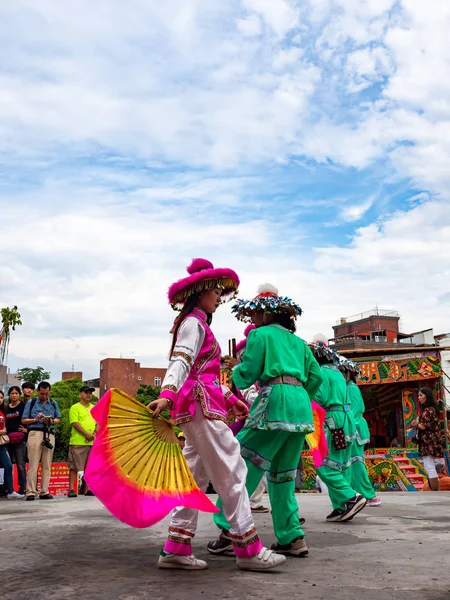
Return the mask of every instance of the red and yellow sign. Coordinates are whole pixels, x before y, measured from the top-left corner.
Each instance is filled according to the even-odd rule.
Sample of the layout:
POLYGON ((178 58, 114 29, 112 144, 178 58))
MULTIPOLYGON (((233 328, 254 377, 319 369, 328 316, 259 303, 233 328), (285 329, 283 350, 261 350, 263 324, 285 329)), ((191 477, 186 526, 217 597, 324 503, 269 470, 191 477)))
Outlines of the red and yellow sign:
POLYGON ((370 359, 372 360, 357 360, 361 371, 360 376, 357 381, 358 385, 369 385, 424 380, 438 378, 442 375, 440 356, 439 352, 431 351, 430 352, 418 353, 396 356, 389 356, 370 359))

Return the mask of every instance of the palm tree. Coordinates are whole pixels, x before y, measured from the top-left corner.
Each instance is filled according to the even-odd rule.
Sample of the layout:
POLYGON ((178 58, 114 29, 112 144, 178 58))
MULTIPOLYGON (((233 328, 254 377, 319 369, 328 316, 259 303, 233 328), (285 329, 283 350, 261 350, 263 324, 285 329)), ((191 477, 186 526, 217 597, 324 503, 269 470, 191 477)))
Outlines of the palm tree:
POLYGON ((6 307, 1 309, 1 317, 0 340, 0 365, 5 364, 7 360, 11 331, 14 331, 16 326, 22 325, 21 316, 16 305, 12 308, 6 307))

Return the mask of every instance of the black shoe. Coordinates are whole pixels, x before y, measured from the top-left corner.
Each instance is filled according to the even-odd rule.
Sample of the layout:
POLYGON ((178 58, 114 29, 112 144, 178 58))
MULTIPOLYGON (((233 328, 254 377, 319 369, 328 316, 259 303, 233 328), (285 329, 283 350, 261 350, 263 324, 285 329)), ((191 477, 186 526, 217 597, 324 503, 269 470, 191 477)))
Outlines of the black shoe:
POLYGON ((77 497, 77 493, 73 490, 70 490, 68 494, 68 498, 75 498, 77 497))
POLYGON ((93 497, 96 495, 90 490, 88 490, 85 494, 85 496, 93 497))
POLYGON ((40 499, 48 500, 53 499, 53 495, 49 493, 45 493, 47 494, 40 495, 39 498, 40 499))
POLYGON ((302 527, 305 524, 306 520, 305 518, 299 518, 299 522, 302 527))
POLYGON ((26 501, 33 501, 35 500, 35 496, 33 495, 29 495, 27 496, 26 497, 26 501))
POLYGON ((346 508, 343 512, 340 521, 347 521, 351 520, 354 516, 364 508, 368 500, 361 495, 357 494, 357 495, 346 503, 346 508))
POLYGON ((232 542, 230 537, 228 536, 228 532, 222 529, 222 532, 218 538, 213 542, 209 542, 207 545, 207 550, 212 554, 219 555, 224 554, 233 550, 232 542))
POLYGON ((340 521, 344 513, 344 511, 340 509, 334 509, 325 519, 329 522, 333 522, 340 521))
POLYGON ((286 556, 303 557, 307 556, 309 553, 306 543, 303 537, 298 537, 290 543, 285 545, 275 544, 271 545, 271 550, 275 551, 276 553, 286 555, 286 556))

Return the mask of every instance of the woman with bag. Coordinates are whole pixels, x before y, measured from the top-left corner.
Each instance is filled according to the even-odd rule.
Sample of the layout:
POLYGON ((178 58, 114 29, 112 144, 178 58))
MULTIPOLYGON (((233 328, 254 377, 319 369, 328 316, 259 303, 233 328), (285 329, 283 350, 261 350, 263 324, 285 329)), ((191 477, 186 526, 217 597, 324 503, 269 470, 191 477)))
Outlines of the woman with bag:
POLYGON ((436 403, 431 388, 427 387, 421 387, 418 393, 418 400, 421 406, 419 418, 412 421, 412 426, 417 428, 418 452, 423 458, 424 467, 427 472, 430 484, 431 491, 439 491, 439 479, 436 467, 436 459, 443 458, 443 449, 440 426, 436 407, 436 403))
POLYGON ((6 427, 9 439, 8 450, 11 460, 16 463, 18 472, 18 480, 19 486, 18 495, 24 497, 26 492, 26 469, 25 465, 26 451, 26 438, 27 428, 22 425, 21 421, 25 405, 21 401, 21 392, 19 386, 14 386, 10 388, 8 393, 9 401, 8 405, 5 409, 6 427))
POLYGON ((6 421, 4 413, 0 410, 0 462, 4 470, 4 481, 8 499, 19 499, 24 497, 16 493, 13 488, 13 484, 12 463, 7 448, 9 439, 6 428, 6 421))

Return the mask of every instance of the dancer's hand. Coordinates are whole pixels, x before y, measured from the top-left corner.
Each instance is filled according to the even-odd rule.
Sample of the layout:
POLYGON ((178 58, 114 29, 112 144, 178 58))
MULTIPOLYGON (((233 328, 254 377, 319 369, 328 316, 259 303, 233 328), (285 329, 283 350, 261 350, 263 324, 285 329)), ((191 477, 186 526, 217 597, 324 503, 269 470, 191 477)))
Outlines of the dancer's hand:
POLYGON ((224 363, 227 369, 233 369, 239 362, 236 358, 227 355, 223 357, 224 363))
POLYGON ((411 424, 412 427, 417 427, 419 423, 418 419, 414 419, 411 424))
POLYGON ((157 398, 159 399, 153 401, 149 403, 148 408, 153 411, 153 417, 155 418, 165 409, 170 409, 171 405, 170 401, 168 399, 164 398, 157 398))
POLYGON ((234 415, 238 420, 245 419, 249 416, 249 411, 247 406, 243 401, 239 400, 232 406, 232 412, 234 415))

